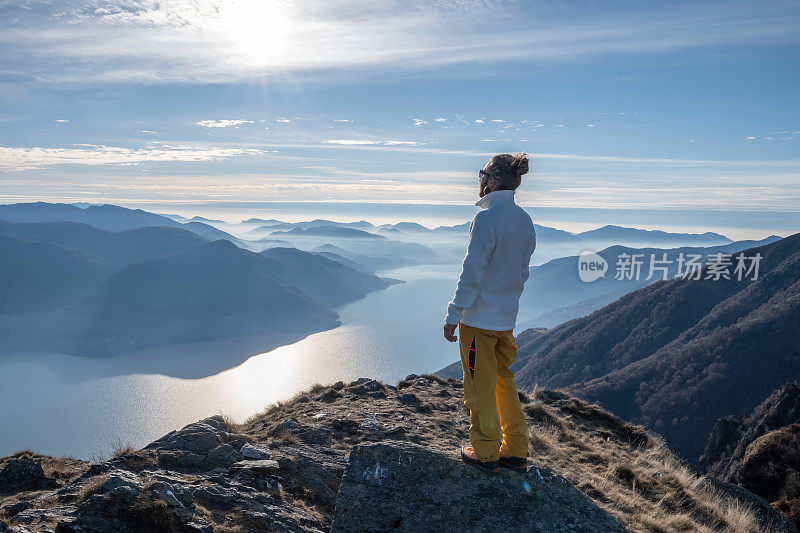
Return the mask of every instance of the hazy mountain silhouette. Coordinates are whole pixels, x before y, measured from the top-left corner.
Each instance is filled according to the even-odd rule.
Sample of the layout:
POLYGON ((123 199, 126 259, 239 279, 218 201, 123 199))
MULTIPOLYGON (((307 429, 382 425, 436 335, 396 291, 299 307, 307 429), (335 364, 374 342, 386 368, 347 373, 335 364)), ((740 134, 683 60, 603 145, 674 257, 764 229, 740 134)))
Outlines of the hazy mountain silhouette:
POLYGON ((270 236, 286 235, 287 236, 316 236, 343 238, 374 239, 386 239, 386 237, 365 231, 353 228, 333 226, 316 226, 307 228, 295 227, 290 230, 278 231, 273 231, 270 236))
POLYGON ((76 222, 15 223, 0 221, 0 272, 3 276, 0 328, 3 349, 46 349, 83 355, 106 356, 165 343, 199 342, 252 333, 306 334, 338 326, 338 314, 331 308, 352 301, 395 282, 316 254, 289 248, 275 248, 258 253, 242 249, 224 238, 210 242, 182 228, 155 226, 112 232, 76 222))
MULTIPOLYGON (((44 242, 31 242, 0 234, 0 313, 25 313, 49 311, 68 304, 95 288, 109 275, 117 269, 117 265, 91 253, 44 242)), ((6 318, 0 316, 0 323, 6 318)))
POLYGON ((378 277, 350 267, 319 254, 302 251, 295 248, 277 247, 263 251, 260 255, 278 262, 283 269, 274 268, 273 272, 278 279, 299 288, 313 299, 326 305, 335 307, 361 298, 370 292, 384 288, 397 281, 378 277))
POLYGON ((779 236, 772 236, 759 241, 738 241, 722 246, 704 247, 656 248, 635 248, 623 246, 612 246, 597 253, 607 261, 608 269, 605 276, 591 282, 583 282, 578 275, 578 255, 554 259, 542 265, 531 267, 529 280, 521 297, 521 304, 536 310, 542 315, 522 323, 518 327, 551 327, 573 318, 585 315, 614 301, 627 293, 664 278, 664 273, 657 268, 661 265, 666 266, 666 278, 672 278, 677 271, 678 264, 677 260, 682 253, 684 258, 701 253, 704 263, 709 256, 719 253, 729 254, 778 240, 779 236), (632 255, 641 254, 640 276, 632 276, 632 280, 617 274, 617 264, 623 254, 632 255), (667 262, 659 264, 665 257, 667 262), (652 276, 650 271, 651 265, 653 269, 652 276))
POLYGON ((184 251, 209 241, 184 228, 161 226, 151 226, 128 230, 111 232, 85 224, 73 222, 43 222, 16 224, 0 220, 0 234, 28 241, 45 242, 92 253, 114 263, 122 266, 139 261, 163 256, 184 251))
POLYGON ((131 209, 109 204, 99 205, 90 205, 84 208, 70 204, 39 202, 32 203, 0 204, 0 220, 19 223, 32 222, 79 222, 112 232, 152 226, 163 226, 183 228, 203 237, 213 240, 223 238, 238 243, 242 242, 232 235, 201 222, 180 223, 168 217, 139 209, 131 209))
MULTIPOLYGON (((297 228, 305 230, 306 229, 325 227, 334 227, 356 229, 369 232, 377 229, 374 225, 367 221, 345 222, 341 222, 322 219, 316 219, 309 221, 290 222, 271 219, 264 224, 254 228, 251 232, 283 230, 289 230, 297 228)), ((260 219, 250 219, 251 222, 260 219)))
POLYGON ((59 344, 59 351, 87 355, 119 353, 158 344, 202 341, 228 336, 242 335, 257 329, 261 332, 329 329, 338 325, 336 312, 314 300, 299 289, 279 279, 281 268, 263 256, 240 248, 224 239, 203 244, 184 252, 131 265, 110 277, 87 299, 59 310, 53 316, 63 328, 65 338, 59 344))
POLYGON ((337 262, 354 269, 369 273, 375 273, 366 266, 355 262, 343 256, 333 252, 327 251, 317 251, 313 253, 315 253, 322 256, 337 262))
POLYGON ((666 232, 659 230, 647 230, 611 225, 607 225, 596 229, 578 233, 574 236, 580 240, 593 241, 612 241, 629 244, 646 243, 650 245, 657 244, 668 244, 674 247, 675 243, 685 246, 714 246, 731 243, 731 239, 723 235, 711 232, 699 234, 676 233, 666 232))

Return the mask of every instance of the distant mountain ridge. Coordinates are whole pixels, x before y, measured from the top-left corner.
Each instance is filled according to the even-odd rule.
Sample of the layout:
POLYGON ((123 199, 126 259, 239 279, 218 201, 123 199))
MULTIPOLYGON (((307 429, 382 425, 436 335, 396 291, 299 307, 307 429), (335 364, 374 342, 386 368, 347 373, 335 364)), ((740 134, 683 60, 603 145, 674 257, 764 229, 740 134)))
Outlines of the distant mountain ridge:
POLYGON ((780 240, 776 235, 757 241, 738 241, 723 245, 708 247, 644 248, 617 245, 601 250, 596 254, 606 260, 608 269, 604 276, 591 282, 583 282, 579 276, 579 256, 562 257, 530 268, 530 276, 520 300, 521 305, 537 309, 541 314, 549 313, 553 316, 561 315, 562 319, 552 324, 534 319, 525 322, 531 326, 553 327, 569 319, 587 314, 608 304, 626 294, 660 279, 676 277, 680 256, 686 260, 693 256, 701 256, 698 262, 705 263, 718 254, 728 254, 780 240), (634 276, 633 268, 625 272, 619 265, 634 257, 641 262, 634 276))
POLYGON ((0 204, 0 220, 19 223, 34 222, 79 222, 112 232, 127 230, 151 226, 166 226, 182 228, 208 239, 217 239, 224 238, 241 245, 241 241, 232 235, 202 222, 192 221, 185 223, 180 223, 169 217, 138 209, 131 209, 110 204, 94 205, 79 207, 71 204, 40 202, 31 203, 0 204))
POLYGON ((382 278, 329 257, 292 248, 272 248, 259 253, 246 250, 225 239, 210 241, 180 227, 152 226, 113 232, 76 222, 0 223, 0 350, 49 350, 88 356, 108 356, 166 343, 198 342, 254 333, 260 334, 303 335, 338 326, 338 314, 332 309, 398 282, 382 278))
POLYGON ((290 236, 319 236, 345 238, 372 239, 386 239, 386 237, 358 229, 334 226, 315 226, 307 228, 295 227, 289 230, 272 231, 269 236, 277 236, 281 235, 290 236))

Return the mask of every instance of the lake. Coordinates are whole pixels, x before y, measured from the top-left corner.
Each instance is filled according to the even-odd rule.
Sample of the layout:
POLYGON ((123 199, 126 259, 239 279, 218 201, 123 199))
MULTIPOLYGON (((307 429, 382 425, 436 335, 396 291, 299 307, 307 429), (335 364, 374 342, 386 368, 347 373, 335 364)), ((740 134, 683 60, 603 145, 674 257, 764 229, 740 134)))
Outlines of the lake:
MULTIPOLYGON (((453 294, 461 264, 413 266, 377 273, 406 281, 339 308, 341 326, 271 350, 243 352, 235 341, 165 347, 109 359, 88 359, 53 353, 5 353, 0 355, 0 457, 28 448, 39 453, 88 459, 104 458, 121 446, 141 447, 166 433, 207 416, 225 414, 238 422, 318 382, 325 384, 371 377, 393 385, 410 373, 431 373, 459 359, 457 343, 448 343, 441 334, 446 305, 453 294), (206 369, 214 369, 201 378, 186 378, 195 372, 203 376, 206 369)), ((520 323, 527 311, 520 309, 520 323)))

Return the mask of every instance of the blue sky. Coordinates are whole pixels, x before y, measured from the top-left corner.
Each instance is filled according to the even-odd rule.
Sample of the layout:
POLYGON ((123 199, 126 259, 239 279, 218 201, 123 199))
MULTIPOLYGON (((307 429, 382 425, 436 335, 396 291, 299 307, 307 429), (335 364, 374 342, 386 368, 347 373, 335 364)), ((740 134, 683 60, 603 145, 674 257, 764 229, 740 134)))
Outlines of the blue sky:
POLYGON ((459 220, 474 210, 477 171, 493 153, 527 151, 534 160, 516 198, 552 224, 575 229, 620 221, 636 226, 719 229, 749 237, 772 231, 786 234, 800 225, 800 68, 800 5, 796 2, 428 2, 216 0, 128 0, 120 2, 2 2, 0 15, 0 203, 35 200, 105 202, 192 214, 223 213, 214 206, 249 214, 280 205, 333 206, 385 204, 382 222, 407 217, 403 204, 437 205, 444 219, 459 220))

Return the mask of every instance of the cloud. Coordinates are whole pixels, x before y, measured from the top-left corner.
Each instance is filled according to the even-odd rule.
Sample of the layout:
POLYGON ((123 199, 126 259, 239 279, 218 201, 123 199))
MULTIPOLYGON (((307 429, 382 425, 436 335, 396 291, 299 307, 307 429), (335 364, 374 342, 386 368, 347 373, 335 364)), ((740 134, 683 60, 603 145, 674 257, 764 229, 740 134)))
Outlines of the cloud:
POLYGON ((447 119, 440 117, 433 120, 436 122, 446 122, 447 120, 447 119))
POLYGON ((48 168, 57 165, 71 164, 90 165, 132 165, 150 162, 192 162, 217 161, 239 156, 263 156, 269 154, 269 150, 242 148, 222 148, 197 146, 163 145, 145 148, 130 148, 100 145, 76 144, 69 148, 17 147, 8 147, 0 146, 0 171, 17 171, 48 168))
POLYGON ((473 122, 481 124, 485 122, 485 120, 483 119, 477 119, 473 122))
POLYGON ((453 65, 525 60, 543 65, 605 55, 653 53, 731 45, 754 47, 796 41, 800 18, 794 3, 708 2, 673 5, 633 4, 622 9, 562 11, 534 4, 505 1, 401 2, 298 0, 289 3, 277 0, 122 0, 112 4, 105 0, 64 0, 57 2, 10 1, 0 4, 0 60, 4 72, 29 81, 85 83, 126 81, 137 83, 192 82, 229 82, 252 80, 293 80, 293 74, 362 68, 383 72, 397 68, 421 70, 453 65), (508 20, 525 20, 525 24, 509 25, 508 20))
POLYGON ((68 123, 71 121, 67 119, 55 119, 54 122, 59 123, 68 123))
POLYGON ((428 123, 427 121, 415 118, 411 120, 415 123, 412 125, 416 126, 420 126, 428 123))
POLYGON ((291 121, 292 120, 283 117, 279 117, 274 120, 278 123, 290 123, 291 121))
POLYGON ((251 124, 255 122, 249 120, 243 119, 228 119, 226 120, 205 120, 196 122, 196 126, 197 125, 208 128, 224 128, 238 126, 244 124, 251 124))
POLYGON ((349 146, 376 146, 374 145, 383 146, 419 146, 425 144, 413 141, 407 141, 389 140, 385 141, 373 140, 360 140, 338 139, 334 139, 332 140, 325 140, 324 143, 329 144, 349 146))

